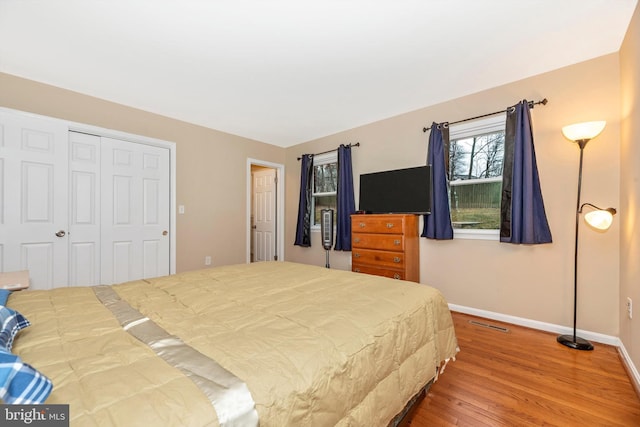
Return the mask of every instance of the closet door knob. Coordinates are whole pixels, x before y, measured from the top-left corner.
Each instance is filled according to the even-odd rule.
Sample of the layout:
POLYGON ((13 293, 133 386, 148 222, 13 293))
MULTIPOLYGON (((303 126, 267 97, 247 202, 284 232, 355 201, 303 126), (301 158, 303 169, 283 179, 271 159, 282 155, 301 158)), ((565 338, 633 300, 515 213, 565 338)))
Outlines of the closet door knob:
POLYGON ((67 233, 63 230, 61 230, 57 232, 54 234, 58 237, 64 237, 66 234, 67 233))

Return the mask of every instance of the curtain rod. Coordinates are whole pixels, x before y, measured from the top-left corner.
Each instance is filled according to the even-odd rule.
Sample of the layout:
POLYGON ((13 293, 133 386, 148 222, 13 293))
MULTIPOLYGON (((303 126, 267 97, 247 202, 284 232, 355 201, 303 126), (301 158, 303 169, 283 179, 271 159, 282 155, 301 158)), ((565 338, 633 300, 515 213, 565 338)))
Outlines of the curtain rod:
MULTIPOLYGON (((449 123, 449 125, 454 124, 460 123, 477 119, 486 117, 503 113, 508 111, 508 110, 513 107, 509 107, 509 108, 491 113, 485 114, 478 116, 465 119, 449 123)), ((530 108, 534 108, 534 106, 540 104, 545 105, 549 102, 545 97, 543 100, 535 102, 531 101, 528 102, 530 108)), ((424 127, 422 132, 427 132, 430 128, 424 127)))
MULTIPOLYGON (((318 153, 312 154, 312 156, 314 156, 329 153, 335 151, 337 151, 337 147, 336 149, 326 151, 318 153)), ((358 142, 354 144, 348 144, 347 147, 359 147, 360 145, 360 143, 358 142)), ((297 157, 297 160, 300 161, 302 157, 297 157)))

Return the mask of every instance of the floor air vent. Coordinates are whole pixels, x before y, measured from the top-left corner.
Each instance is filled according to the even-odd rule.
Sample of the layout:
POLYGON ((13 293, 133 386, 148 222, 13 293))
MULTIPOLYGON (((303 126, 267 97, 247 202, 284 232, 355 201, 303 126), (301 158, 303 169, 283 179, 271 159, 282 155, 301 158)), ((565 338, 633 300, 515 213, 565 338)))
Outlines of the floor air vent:
POLYGON ((494 330, 506 333, 510 330, 509 329, 504 327, 499 326, 473 320, 469 320, 469 323, 473 325, 483 327, 494 330))

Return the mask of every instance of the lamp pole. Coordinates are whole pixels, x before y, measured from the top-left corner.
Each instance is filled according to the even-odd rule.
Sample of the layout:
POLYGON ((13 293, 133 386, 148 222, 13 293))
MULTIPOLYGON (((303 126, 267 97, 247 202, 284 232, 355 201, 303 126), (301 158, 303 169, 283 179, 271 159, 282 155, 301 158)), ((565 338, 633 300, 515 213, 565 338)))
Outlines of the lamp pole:
POLYGON ((588 341, 577 336, 576 332, 577 316, 577 285, 578 263, 578 254, 579 220, 581 209, 580 201, 581 197, 582 172, 583 164, 583 150, 590 139, 581 139, 576 141, 580 149, 579 174, 578 179, 577 202, 575 218, 575 235, 574 258, 574 301, 573 324, 573 335, 561 335, 557 337, 557 341, 562 344, 571 348, 581 350, 593 350, 593 345, 588 341))

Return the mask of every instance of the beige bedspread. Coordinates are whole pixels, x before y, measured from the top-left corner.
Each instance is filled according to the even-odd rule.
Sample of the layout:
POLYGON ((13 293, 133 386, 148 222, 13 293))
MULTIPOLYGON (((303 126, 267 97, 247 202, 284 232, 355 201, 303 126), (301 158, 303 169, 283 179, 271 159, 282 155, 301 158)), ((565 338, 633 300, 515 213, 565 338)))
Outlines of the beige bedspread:
MULTIPOLYGON (((261 426, 385 426, 403 408, 407 401, 435 376, 438 366, 456 354, 457 346, 451 317, 445 300, 436 289, 421 284, 292 263, 271 262, 213 268, 113 286, 120 297, 164 329, 211 358, 245 382, 254 398, 261 426)), ((22 331, 14 343, 14 351, 53 380, 54 390, 47 403, 70 403, 71 425, 158 426, 201 426, 218 424, 213 406, 193 382, 128 333, 96 297, 91 287, 15 292, 7 303, 31 320, 32 326, 22 331)))

